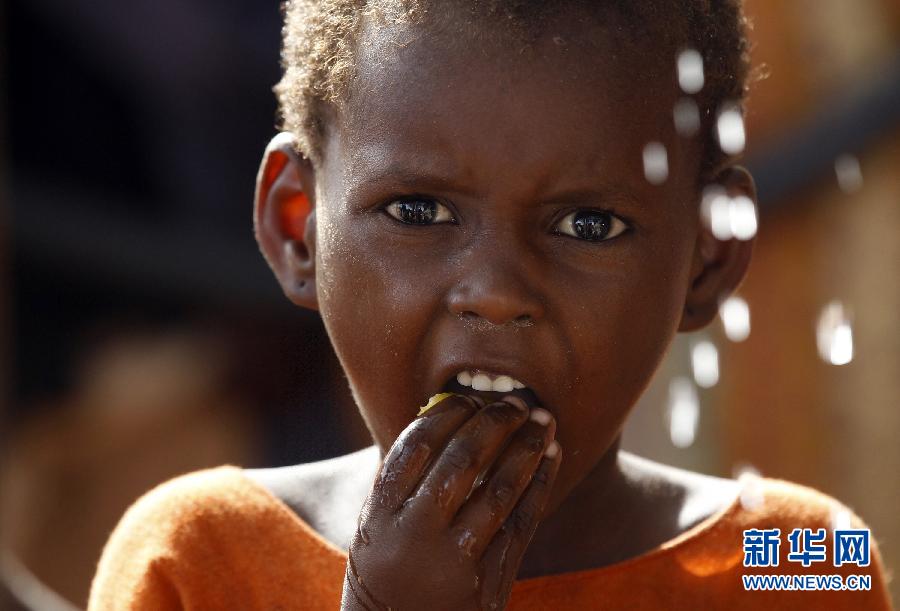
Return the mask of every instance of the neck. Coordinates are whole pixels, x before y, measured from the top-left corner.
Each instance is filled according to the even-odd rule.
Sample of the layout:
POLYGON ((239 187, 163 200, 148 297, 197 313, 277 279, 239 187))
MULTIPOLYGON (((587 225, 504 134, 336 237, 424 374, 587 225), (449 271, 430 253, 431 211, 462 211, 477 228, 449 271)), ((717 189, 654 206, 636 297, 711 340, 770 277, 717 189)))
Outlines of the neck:
POLYGON ((588 474, 564 499, 556 508, 550 507, 546 516, 539 525, 524 557, 518 575, 519 579, 586 569, 610 564, 626 557, 630 550, 630 525, 641 512, 635 510, 641 503, 640 495, 630 481, 619 457, 619 440, 618 439, 588 474))

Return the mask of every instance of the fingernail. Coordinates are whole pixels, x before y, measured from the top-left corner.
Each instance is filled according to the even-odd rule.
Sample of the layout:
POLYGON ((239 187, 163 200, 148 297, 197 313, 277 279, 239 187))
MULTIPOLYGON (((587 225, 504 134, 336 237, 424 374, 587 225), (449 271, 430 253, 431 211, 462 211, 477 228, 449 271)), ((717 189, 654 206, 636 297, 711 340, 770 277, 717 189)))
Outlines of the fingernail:
POLYGON ((553 440, 548 445, 544 452, 544 456, 551 459, 555 457, 559 452, 559 445, 557 441, 553 440))
POLYGON ((530 413, 529 419, 543 426, 547 426, 550 422, 552 418, 551 414, 548 411, 541 408, 533 408, 530 413))
POLYGON ((486 404, 485 400, 478 396, 474 395, 467 395, 469 399, 471 399, 479 408, 483 408, 486 404))
POLYGON ((512 405, 516 407, 521 411, 527 411, 528 407, 525 401, 515 396, 506 396, 501 400, 512 405))

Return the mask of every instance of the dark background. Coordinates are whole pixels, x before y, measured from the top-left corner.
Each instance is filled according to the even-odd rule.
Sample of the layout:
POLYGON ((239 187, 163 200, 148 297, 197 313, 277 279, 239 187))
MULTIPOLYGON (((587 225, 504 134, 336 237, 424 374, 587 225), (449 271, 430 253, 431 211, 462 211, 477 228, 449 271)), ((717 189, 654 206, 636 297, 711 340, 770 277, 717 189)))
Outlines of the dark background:
POLYGON ((267 141, 275 133, 276 107, 271 88, 279 77, 280 13, 277 4, 254 1, 208 2, 157 1, 72 3, 61 0, 13 1, 7 3, 9 58, 9 151, 13 213, 12 297, 13 327, 11 420, 16 423, 39 405, 50 410, 54 398, 73 390, 78 355, 124 328, 157 329, 202 326, 226 335, 236 359, 228 383, 253 398, 265 412, 265 463, 286 465, 342 450, 328 411, 311 407, 326 400, 328 346, 318 316, 295 309, 283 298, 257 249, 250 230, 254 174, 267 141), (309 432, 297 430, 296 410, 304 406, 309 432))

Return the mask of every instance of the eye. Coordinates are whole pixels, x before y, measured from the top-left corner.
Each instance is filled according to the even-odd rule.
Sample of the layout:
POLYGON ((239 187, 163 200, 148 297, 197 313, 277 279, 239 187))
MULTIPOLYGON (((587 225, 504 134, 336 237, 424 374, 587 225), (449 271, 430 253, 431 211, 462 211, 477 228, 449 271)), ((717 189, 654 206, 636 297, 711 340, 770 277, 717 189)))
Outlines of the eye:
POLYGON ((447 207, 433 200, 412 198, 393 201, 385 207, 385 211, 393 218, 405 224, 418 225, 429 225, 453 222, 455 219, 447 207))
POLYGON ((565 216, 556 226, 556 232, 589 241, 597 242, 611 239, 618 236, 628 229, 628 225, 623 220, 609 212, 596 210, 578 210, 565 216))

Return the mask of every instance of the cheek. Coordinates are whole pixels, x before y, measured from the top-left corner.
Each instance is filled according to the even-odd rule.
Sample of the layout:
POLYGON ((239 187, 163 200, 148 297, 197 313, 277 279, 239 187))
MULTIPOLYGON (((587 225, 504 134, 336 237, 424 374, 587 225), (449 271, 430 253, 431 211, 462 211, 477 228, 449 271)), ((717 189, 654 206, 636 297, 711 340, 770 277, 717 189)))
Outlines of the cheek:
POLYGON ((411 420, 423 399, 412 389, 419 388, 416 350, 425 334, 437 300, 429 292, 429 286, 422 280, 424 272, 405 258, 403 253, 383 243, 385 238, 377 238, 378 233, 366 230, 366 222, 349 223, 333 216, 328 219, 328 231, 320 235, 317 253, 317 275, 320 312, 332 343, 345 372, 355 399, 378 445, 386 449, 411 420), (342 225, 355 227, 352 240, 345 239, 334 227, 342 225))
POLYGON ((558 286, 555 291, 587 305, 568 309, 570 319, 562 326, 569 329, 568 343, 577 356, 574 375, 570 382, 574 390, 569 408, 559 414, 558 435, 567 455, 562 467, 575 480, 606 450, 618 435, 631 409, 650 381, 677 330, 688 280, 686 267, 690 257, 686 248, 679 244, 672 244, 656 252, 644 250, 647 255, 622 261, 623 271, 614 271, 580 284, 567 283, 570 289, 563 293, 564 286, 558 286), (577 298, 571 286, 587 287, 577 298))
POLYGON ((382 244, 383 239, 373 238, 373 232, 365 231, 364 223, 359 223, 353 232, 354 240, 336 238, 321 244, 319 264, 321 271, 322 315, 335 331, 334 342, 343 345, 349 343, 365 348, 367 352, 395 353, 402 350, 414 328, 420 327, 433 306, 428 301, 433 301, 424 271, 411 264, 406 254, 390 244, 382 244))
POLYGON ((640 258, 636 271, 623 279, 622 289, 611 295, 613 301, 604 313, 606 324, 611 326, 611 341, 600 349, 604 350, 599 361, 605 363, 614 380, 610 387, 617 392, 625 393, 633 402, 644 389, 665 353, 676 332, 681 318, 688 280, 689 258, 687 251, 679 245, 669 245, 640 258))

